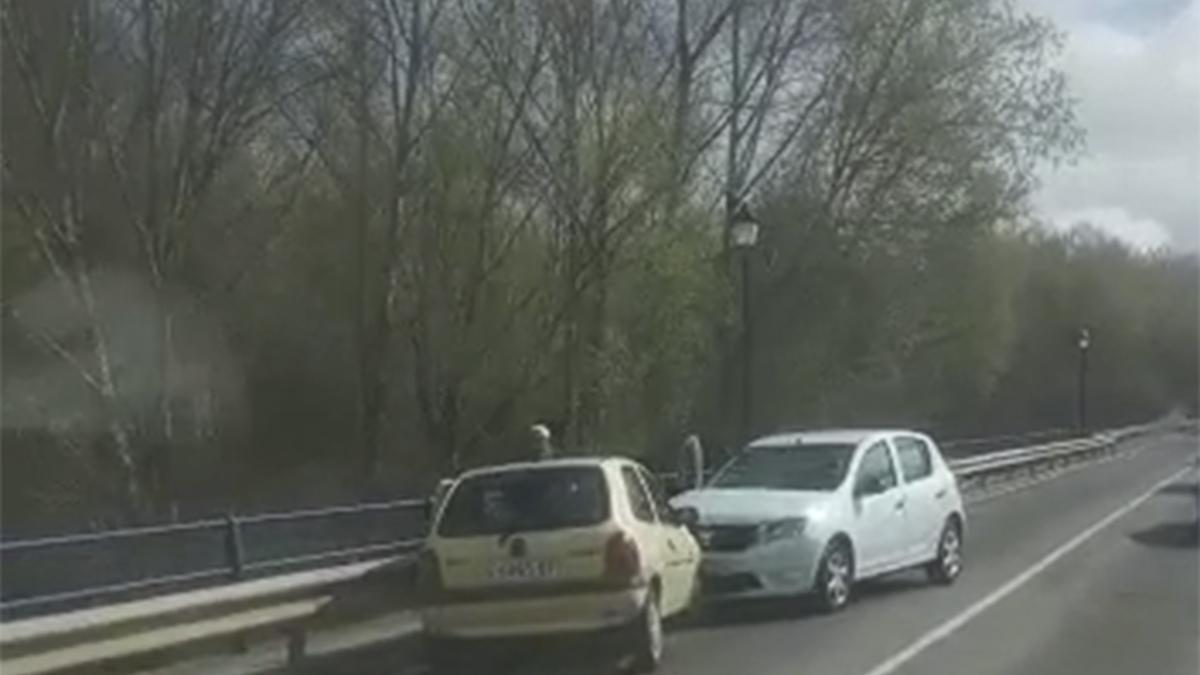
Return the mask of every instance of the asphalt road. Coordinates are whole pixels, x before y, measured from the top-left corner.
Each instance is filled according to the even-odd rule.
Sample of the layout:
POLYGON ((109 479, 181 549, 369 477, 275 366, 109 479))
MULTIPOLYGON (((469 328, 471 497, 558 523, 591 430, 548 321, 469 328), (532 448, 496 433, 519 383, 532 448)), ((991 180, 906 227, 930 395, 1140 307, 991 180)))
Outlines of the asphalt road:
MULTIPOLYGON (((921 573, 904 573, 859 587, 857 601, 840 615, 824 616, 796 602, 744 605, 711 614, 697 625, 680 627, 669 634, 663 675, 1019 675, 1103 674, 1194 675, 1200 672, 1200 557, 1198 546, 1196 437, 1174 436, 1131 443, 1128 451, 1111 460, 1076 469, 1034 485, 985 497, 968 505, 967 567, 956 585, 946 588, 929 586, 921 573)), ((607 675, 618 671, 611 658, 592 642, 555 640, 551 648, 489 657, 472 672, 512 675, 555 674, 607 675)), ((416 674, 426 670, 408 655, 390 654, 385 650, 322 665, 320 672, 416 674)))

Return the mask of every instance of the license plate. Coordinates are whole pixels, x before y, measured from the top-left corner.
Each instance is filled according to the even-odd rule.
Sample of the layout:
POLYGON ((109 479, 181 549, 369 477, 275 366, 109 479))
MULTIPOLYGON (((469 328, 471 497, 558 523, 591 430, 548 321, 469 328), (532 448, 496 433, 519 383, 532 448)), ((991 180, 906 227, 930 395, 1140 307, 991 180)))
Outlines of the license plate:
POLYGON ((491 570, 491 578, 496 581, 515 582, 538 581, 554 578, 557 573, 556 565, 552 561, 542 560, 515 560, 494 563, 491 570))

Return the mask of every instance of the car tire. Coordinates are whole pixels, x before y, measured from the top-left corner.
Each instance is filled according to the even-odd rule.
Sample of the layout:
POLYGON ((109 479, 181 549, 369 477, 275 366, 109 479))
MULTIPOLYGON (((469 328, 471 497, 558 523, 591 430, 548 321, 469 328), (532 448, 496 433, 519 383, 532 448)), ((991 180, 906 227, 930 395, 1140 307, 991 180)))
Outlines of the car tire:
POLYGON ((961 573, 963 567, 962 556, 962 537, 961 528, 957 520, 952 518, 947 521, 939 538, 936 557, 926 565, 926 572, 931 582, 943 585, 951 585, 961 573))
POLYGON ((849 602, 854 582, 854 568, 853 553, 849 544, 845 539, 837 538, 829 543, 821 557, 817 577, 816 594, 819 607, 828 614, 842 610, 849 602))
POLYGON ((664 631, 657 593, 651 591, 647 596, 644 607, 631 626, 632 672, 641 674, 655 672, 661 663, 664 643, 664 631))

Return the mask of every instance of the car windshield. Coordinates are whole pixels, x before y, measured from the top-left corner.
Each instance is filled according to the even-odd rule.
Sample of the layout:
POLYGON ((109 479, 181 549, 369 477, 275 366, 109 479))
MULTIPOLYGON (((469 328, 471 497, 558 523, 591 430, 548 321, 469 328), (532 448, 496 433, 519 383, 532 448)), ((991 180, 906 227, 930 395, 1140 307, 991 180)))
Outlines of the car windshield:
POLYGON ((465 478, 453 492, 443 514, 437 533, 443 537, 463 537, 496 535, 522 531, 536 531, 588 526, 604 521, 609 516, 608 495, 603 473, 597 467, 555 467, 496 472, 465 478))
POLYGON ((816 444, 812 445, 758 445, 748 448, 729 462, 710 483, 710 487, 727 488, 739 488, 748 487, 784 490, 830 491, 836 489, 845 477, 854 447, 850 444, 816 444))

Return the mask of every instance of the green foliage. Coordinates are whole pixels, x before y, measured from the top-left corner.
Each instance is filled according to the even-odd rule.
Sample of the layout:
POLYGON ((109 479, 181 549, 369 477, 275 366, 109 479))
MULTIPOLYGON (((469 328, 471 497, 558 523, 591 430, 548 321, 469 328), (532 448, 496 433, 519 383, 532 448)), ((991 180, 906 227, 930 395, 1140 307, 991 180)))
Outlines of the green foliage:
POLYGON ((1078 327, 1092 328, 1090 415, 1095 426, 1145 419, 1177 406, 1196 411, 1197 263, 1195 256, 1135 252, 1085 229, 1062 236, 1024 227, 1035 166, 1073 154, 1081 141, 1061 73, 1052 66, 1059 34, 1005 0, 739 1, 741 96, 731 96, 731 0, 551 2, 412 0, 187 3, 4 4, 4 525, 70 525, 89 512, 110 520, 286 505, 424 490, 438 474, 529 454, 528 426, 548 422, 564 452, 623 452, 663 461, 693 431, 716 451, 737 444, 742 334, 739 255, 750 255, 756 432, 797 425, 902 424, 952 436, 1068 426, 1074 422, 1078 327), (725 193, 747 201, 763 225, 759 246, 745 254, 725 245, 725 193))

